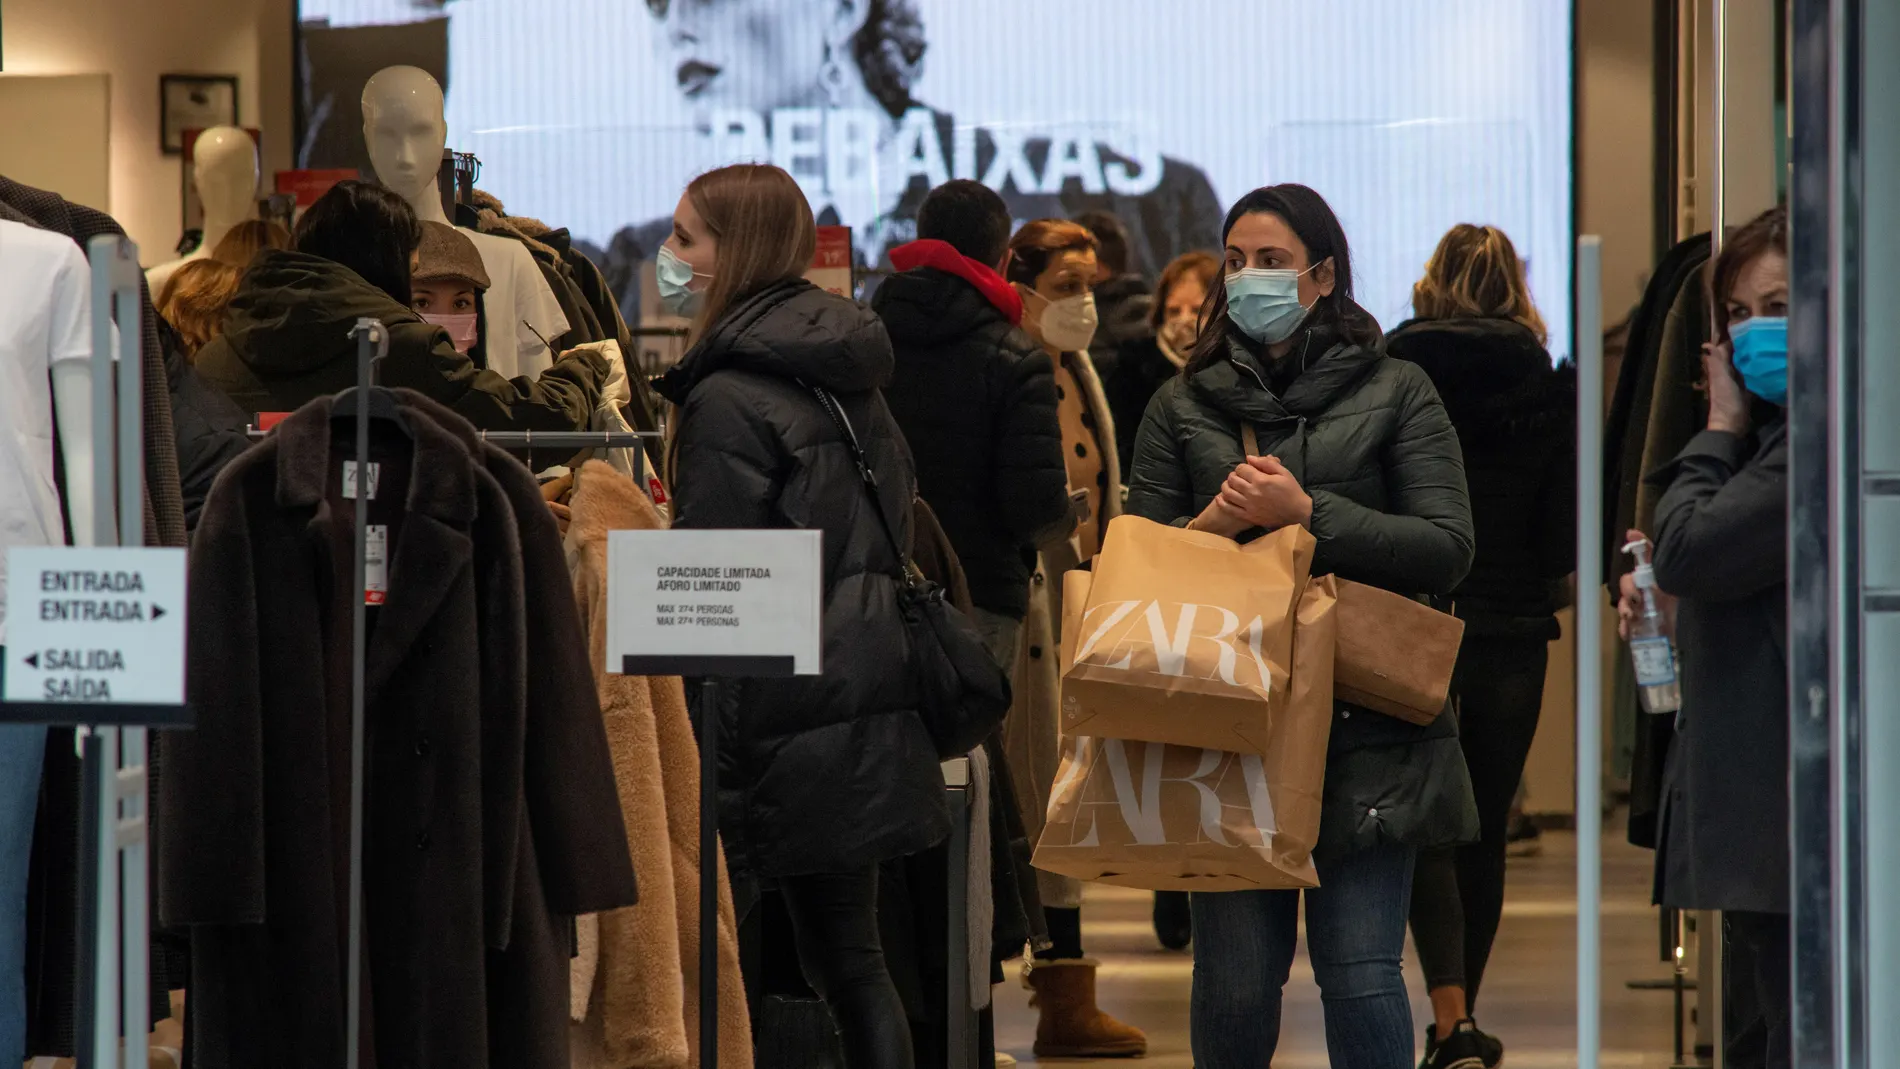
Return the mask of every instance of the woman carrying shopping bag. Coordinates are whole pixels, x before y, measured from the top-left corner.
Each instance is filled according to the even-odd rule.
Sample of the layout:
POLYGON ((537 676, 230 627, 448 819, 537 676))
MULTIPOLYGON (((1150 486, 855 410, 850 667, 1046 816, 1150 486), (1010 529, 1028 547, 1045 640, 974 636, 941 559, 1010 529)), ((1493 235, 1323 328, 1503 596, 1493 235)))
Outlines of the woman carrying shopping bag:
MULTIPOLYGON (((1127 511, 1133 515, 1244 540, 1287 525, 1304 525, 1318 540, 1311 569, 1408 595, 1448 593, 1462 579, 1473 558, 1473 535, 1458 439, 1429 380, 1417 366, 1385 357, 1378 323, 1352 300, 1349 245, 1335 214, 1316 191, 1291 184, 1256 189, 1233 206, 1223 224, 1224 265, 1203 315, 1205 326, 1182 376, 1165 384, 1150 404, 1137 437, 1127 511), (1242 443, 1251 428, 1261 455, 1248 457, 1242 443)), ((1477 820, 1453 715, 1420 726, 1341 703, 1332 729, 1316 861, 1321 887, 1306 893, 1307 945, 1323 1000, 1332 1063, 1362 1069, 1411 1069, 1412 1020, 1401 968, 1414 859, 1419 848, 1475 839, 1477 820)), ((1193 1052, 1199 1069, 1255 1069, 1269 1065, 1278 1040, 1282 994, 1295 951, 1301 891, 1241 891, 1194 895, 1192 906, 1196 953, 1191 1015, 1193 1052)))

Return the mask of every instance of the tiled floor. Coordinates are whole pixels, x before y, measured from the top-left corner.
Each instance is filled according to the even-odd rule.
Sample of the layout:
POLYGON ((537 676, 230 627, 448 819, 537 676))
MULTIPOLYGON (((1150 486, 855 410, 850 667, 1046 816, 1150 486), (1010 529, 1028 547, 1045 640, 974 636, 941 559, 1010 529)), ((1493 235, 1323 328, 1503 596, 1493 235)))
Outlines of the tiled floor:
MULTIPOLYGON (((1506 1065, 1512 1069, 1575 1069, 1575 839, 1570 835, 1546 832, 1543 856, 1511 862, 1505 917, 1486 977, 1480 1022, 1507 1043, 1506 1065)), ((1651 854, 1628 846, 1616 830, 1604 840, 1603 977, 1603 1069, 1666 1069, 1673 1053, 1672 995, 1667 990, 1629 990, 1628 980, 1669 978, 1669 970, 1658 958, 1658 916, 1648 904, 1651 854)), ((1152 933, 1147 893, 1092 886, 1084 911, 1085 948, 1101 962, 1100 1002, 1119 1018, 1146 1029, 1151 1044, 1146 1069, 1187 1069, 1193 1065, 1188 1046, 1189 955, 1161 950, 1152 933)), ((1289 986, 1276 1069, 1321 1069, 1327 1065, 1320 1003, 1304 955, 1297 959, 1289 986)), ((1012 982, 996 989, 998 1046, 1030 1064, 1035 1021, 1026 993, 1012 982)), ((1408 947, 1407 968, 1420 1035, 1430 1017, 1421 974, 1408 947)), ((1070 1063, 1129 1066, 1128 1062, 1070 1063)))

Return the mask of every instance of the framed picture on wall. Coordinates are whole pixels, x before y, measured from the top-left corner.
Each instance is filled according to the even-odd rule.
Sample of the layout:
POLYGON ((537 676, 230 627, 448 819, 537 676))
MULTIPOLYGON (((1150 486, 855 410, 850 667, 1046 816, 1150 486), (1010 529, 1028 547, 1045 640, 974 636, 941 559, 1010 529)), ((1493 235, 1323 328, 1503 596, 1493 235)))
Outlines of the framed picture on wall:
POLYGON ((223 125, 238 125, 238 79, 236 75, 161 74, 160 81, 161 124, 161 151, 167 155, 182 155, 184 150, 184 134, 187 129, 203 129, 223 125))

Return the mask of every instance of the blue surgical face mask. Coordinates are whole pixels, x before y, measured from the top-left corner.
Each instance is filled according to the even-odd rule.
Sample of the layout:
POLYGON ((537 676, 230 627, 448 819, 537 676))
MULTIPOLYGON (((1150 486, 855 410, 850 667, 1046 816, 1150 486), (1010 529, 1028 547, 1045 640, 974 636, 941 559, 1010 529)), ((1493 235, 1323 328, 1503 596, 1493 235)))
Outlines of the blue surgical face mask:
POLYGON ((688 288, 695 277, 711 277, 695 272, 692 267, 674 253, 670 246, 663 244, 659 250, 656 262, 656 281, 662 305, 669 315, 691 318, 696 313, 703 298, 703 292, 688 288))
POLYGON ((1244 268, 1226 275, 1226 300, 1230 319, 1248 336, 1258 342, 1271 345, 1284 341, 1293 335, 1305 319, 1310 308, 1299 302, 1298 279, 1305 273, 1289 269, 1244 268))
POLYGON ((1752 317, 1732 325, 1730 329, 1732 362, 1742 377, 1744 386, 1752 394, 1779 407, 1787 404, 1788 371, 1787 317, 1752 317))

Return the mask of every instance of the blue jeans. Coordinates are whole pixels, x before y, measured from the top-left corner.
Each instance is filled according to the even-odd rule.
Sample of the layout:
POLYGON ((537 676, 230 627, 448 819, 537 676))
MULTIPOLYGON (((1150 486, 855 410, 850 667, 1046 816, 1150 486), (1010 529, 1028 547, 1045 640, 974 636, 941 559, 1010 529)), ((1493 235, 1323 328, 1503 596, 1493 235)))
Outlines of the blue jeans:
MULTIPOLYGON (((1318 863, 1321 888, 1305 892, 1308 952, 1322 997, 1330 1063, 1338 1069, 1412 1069, 1414 1049, 1411 1011, 1401 965, 1416 850, 1386 844, 1318 863)), ((1241 891, 1191 896, 1195 956, 1191 1009, 1191 1043, 1197 1069, 1264 1069, 1271 1064, 1280 1032, 1283 992, 1297 947, 1299 891, 1241 891)))
POLYGON ((24 1061, 26 1000, 25 985, 26 896, 37 804, 47 729, 42 725, 0 724, 0 1065, 16 1065, 24 1061))

